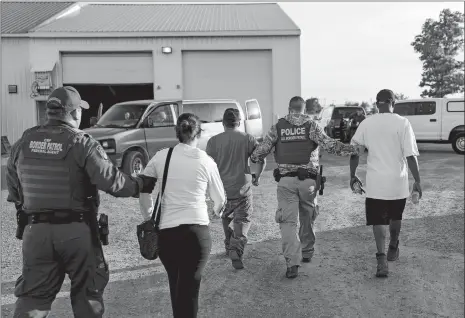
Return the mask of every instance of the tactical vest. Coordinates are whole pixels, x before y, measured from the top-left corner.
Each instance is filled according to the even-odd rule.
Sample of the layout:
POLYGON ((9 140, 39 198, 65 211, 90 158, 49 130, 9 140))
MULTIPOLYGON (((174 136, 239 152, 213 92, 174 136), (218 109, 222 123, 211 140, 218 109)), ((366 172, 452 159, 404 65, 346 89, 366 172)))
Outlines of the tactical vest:
POLYGON ((309 138, 310 122, 307 122, 300 126, 293 125, 283 118, 281 118, 276 125, 278 139, 275 148, 275 161, 279 164, 293 164, 300 165, 307 164, 310 160, 311 153, 319 146, 309 138))
POLYGON ((68 155, 75 142, 75 137, 82 131, 63 125, 58 126, 36 126, 23 133, 21 150, 17 165, 18 174, 23 194, 23 208, 26 213, 54 211, 75 211, 80 212, 88 210, 85 205, 89 189, 93 187, 83 169, 77 166, 75 158, 68 155))

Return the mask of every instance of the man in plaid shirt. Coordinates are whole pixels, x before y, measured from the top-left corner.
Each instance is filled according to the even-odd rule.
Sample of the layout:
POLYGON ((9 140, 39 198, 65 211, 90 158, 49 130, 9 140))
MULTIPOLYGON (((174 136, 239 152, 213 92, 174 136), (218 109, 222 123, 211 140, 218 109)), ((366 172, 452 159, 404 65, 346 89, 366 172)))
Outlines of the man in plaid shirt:
POLYGON ((279 120, 277 124, 273 125, 265 138, 254 151, 249 159, 255 163, 264 159, 275 147, 275 160, 279 169, 277 191, 278 207, 275 218, 276 222, 280 224, 283 252, 287 267, 286 278, 297 278, 301 258, 304 262, 310 262, 314 252, 315 236, 313 228, 315 219, 318 215, 317 194, 320 185, 316 183, 319 166, 319 150, 320 146, 329 153, 340 156, 348 156, 358 153, 358 147, 344 144, 327 136, 324 131, 309 115, 305 114, 305 100, 297 96, 291 99, 289 105, 289 114, 279 120), (297 223, 300 219, 300 228, 297 236, 297 223))

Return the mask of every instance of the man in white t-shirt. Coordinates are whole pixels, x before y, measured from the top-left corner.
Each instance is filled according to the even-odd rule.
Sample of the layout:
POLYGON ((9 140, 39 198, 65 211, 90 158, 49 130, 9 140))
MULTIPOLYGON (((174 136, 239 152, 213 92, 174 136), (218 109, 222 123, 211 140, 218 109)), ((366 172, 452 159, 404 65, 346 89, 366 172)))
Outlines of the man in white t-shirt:
MULTIPOLYGON (((388 277, 388 261, 396 261, 399 256, 398 240, 401 226, 401 221, 407 198, 410 196, 407 165, 410 170, 415 181, 413 188, 422 195, 417 157, 419 154, 413 130, 409 121, 405 118, 393 113, 395 101, 394 93, 390 90, 384 89, 376 95, 376 108, 380 111, 361 122, 350 143, 368 149, 366 184, 366 215, 367 225, 372 226, 377 247, 377 277, 388 277), (390 241, 387 256, 385 252, 386 225, 389 225, 390 241)), ((356 155, 352 155, 350 161, 350 171, 351 177, 350 186, 354 191, 354 183, 362 183, 355 174, 360 158, 356 155)))

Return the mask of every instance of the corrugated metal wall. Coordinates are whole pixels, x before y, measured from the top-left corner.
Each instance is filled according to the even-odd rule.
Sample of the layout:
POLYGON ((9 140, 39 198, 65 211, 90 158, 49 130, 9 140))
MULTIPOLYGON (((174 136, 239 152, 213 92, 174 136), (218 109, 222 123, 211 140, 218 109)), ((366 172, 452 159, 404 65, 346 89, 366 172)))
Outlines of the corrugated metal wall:
POLYGON ((29 54, 29 40, 18 38, 2 38, 2 43, 1 47, 2 53, 1 69, 2 77, 1 124, 2 122, 1 133, 7 136, 11 144, 21 136, 24 130, 31 127, 35 124, 36 116, 35 101, 30 97, 32 81, 32 75, 30 71, 29 54), (8 85, 17 85, 18 93, 13 95, 8 93, 8 85))
POLYGON ((1 108, 8 108, 7 118, 1 120, 10 123, 6 131, 10 140, 16 140, 23 130, 35 124, 35 104, 29 96, 30 92, 31 80, 26 80, 27 71, 30 65, 49 63, 47 60, 59 61, 60 52, 125 51, 153 51, 154 83, 154 94, 156 99, 183 98, 182 75, 182 50, 272 50, 273 77, 272 108, 273 115, 284 115, 287 111, 289 99, 293 96, 301 94, 300 50, 300 38, 296 36, 292 37, 281 37, 214 37, 192 38, 69 38, 55 38, 51 39, 41 38, 30 39, 30 63, 25 55, 27 51, 27 44, 23 44, 23 49, 14 43, 19 40, 9 40, 2 43, 2 50, 6 51, 1 63, 10 64, 8 72, 4 72, 2 67, 3 84, 13 81, 17 77, 24 77, 23 81, 19 87, 20 93, 16 98, 12 98, 1 108), (22 107, 28 118, 20 118, 12 114, 12 109, 22 107), (173 50, 172 54, 166 55, 161 53, 162 46, 171 46, 173 50), (14 64, 13 57, 18 61, 14 64))

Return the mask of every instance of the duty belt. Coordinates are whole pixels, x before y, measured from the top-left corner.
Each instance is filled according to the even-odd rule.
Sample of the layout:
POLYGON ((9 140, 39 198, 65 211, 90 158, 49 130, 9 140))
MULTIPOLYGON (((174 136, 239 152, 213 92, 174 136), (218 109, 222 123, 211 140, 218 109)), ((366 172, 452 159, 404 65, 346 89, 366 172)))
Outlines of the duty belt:
POLYGON ((61 212, 51 212, 33 213, 30 215, 28 215, 28 224, 44 223, 57 224, 68 224, 74 222, 86 222, 88 221, 84 214, 85 213, 69 212, 65 212, 59 211, 61 212))
MULTIPOLYGON (((304 174, 305 179, 311 179, 316 181, 317 175, 317 174, 310 171, 307 171, 306 174, 304 174)), ((283 177, 298 177, 299 175, 297 171, 292 171, 294 172, 290 172, 283 174, 280 175, 281 179, 283 177)))

